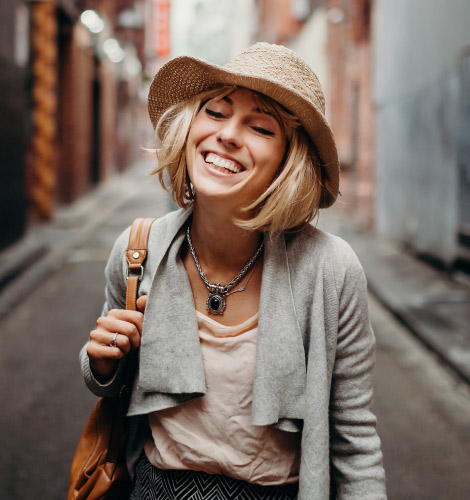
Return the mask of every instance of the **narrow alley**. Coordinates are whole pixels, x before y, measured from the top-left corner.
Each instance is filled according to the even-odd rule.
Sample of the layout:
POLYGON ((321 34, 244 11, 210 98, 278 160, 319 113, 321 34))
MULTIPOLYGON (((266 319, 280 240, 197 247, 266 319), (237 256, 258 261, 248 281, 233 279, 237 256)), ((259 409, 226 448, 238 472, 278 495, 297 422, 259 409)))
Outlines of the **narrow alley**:
MULTIPOLYGON (((191 171, 173 173, 196 205, 193 228, 205 190, 209 186, 200 243, 221 267, 226 275, 249 249, 239 234, 261 247, 261 237, 233 225, 233 215, 261 195, 260 211, 284 198, 284 220, 304 202, 310 211, 282 230, 297 228, 331 195, 335 204, 311 223, 348 241, 360 260, 368 282, 369 316, 377 340, 374 408, 383 449, 388 500, 470 500, 470 88, 470 2, 462 0, 128 0, 14 0, 0 3, 1 64, 0 123, 0 378, 4 404, 0 413, 0 500, 65 500, 72 457, 95 400, 83 381, 77 356, 100 314, 104 299, 104 268, 116 237, 138 217, 159 217, 178 208, 150 172, 156 167, 154 127, 160 112, 171 104, 194 105, 173 128, 179 139, 163 142, 173 154, 171 165, 186 168, 192 158, 203 174, 191 177, 191 171), (241 119, 236 120, 235 108, 208 110, 208 98, 230 107, 241 96, 241 119), (266 42, 234 68, 226 63, 258 42, 266 42), (216 151, 228 122, 235 124, 228 150, 216 151), (211 125, 195 134, 192 120, 202 115, 211 125), (247 162, 227 153, 233 147, 245 148, 247 162), (283 197, 267 189, 270 182, 291 191, 283 197), (214 97, 214 87, 232 85, 225 94, 214 97), (152 79, 164 67, 168 80, 152 79), (295 176, 295 190, 284 180, 295 176), (264 57, 277 52, 283 59, 264 57), (158 108, 163 93, 166 104, 158 108)), ((241 289, 223 288, 223 295, 245 290, 243 278, 259 287, 234 296, 244 301, 238 310, 245 314, 261 296, 262 274, 255 252, 249 266, 244 266, 232 282, 213 279, 241 289)), ((313 333, 327 324, 311 305, 317 298, 338 303, 349 294, 321 295, 304 280, 301 296, 318 326, 305 328, 313 333)), ((323 442, 327 451, 332 407, 336 400, 323 377, 323 442)), ((328 287, 347 258, 329 252, 325 259, 331 266, 328 287)), ((320 485, 331 462, 316 449, 323 462, 309 488, 320 485)), ((193 268, 197 283, 213 292, 217 286, 206 281, 200 265, 193 268)), ((281 349, 272 349, 272 334, 266 349, 277 355, 285 346, 286 326, 279 334, 281 349)), ((347 278, 352 294, 366 296, 353 275, 347 278)), ((379 459, 372 466, 383 490, 383 475, 379 459)), ((300 419, 307 421, 304 400, 297 396, 300 419)), ((312 244, 303 255, 319 267, 312 244)), ((333 304, 332 323, 343 316, 337 305, 333 304)), ((369 333, 363 307, 361 333, 369 333)), ((341 356, 327 356, 327 364, 332 367, 341 356)), ((119 332, 109 330, 112 348, 119 332)), ((288 292, 297 308, 293 285, 288 292)), ((370 488, 360 473, 361 488, 370 488)), ((370 390, 369 378, 359 390, 370 390)))
MULTIPOLYGON (((142 162, 105 190, 78 204, 60 217, 56 225, 69 228, 92 225, 97 210, 109 214, 81 240, 75 237, 75 244, 68 246, 72 230, 63 231, 55 250, 63 246, 62 261, 28 292, 18 297, 1 319, 2 348, 0 352, 1 380, 9 382, 3 385, 4 406, 0 416, 2 439, 0 466, 0 489, 3 498, 10 500, 28 500, 35 498, 62 500, 66 495, 69 468, 74 449, 95 400, 85 387, 79 370, 78 353, 101 310, 104 284, 103 270, 111 246, 116 236, 138 216, 161 216, 171 207, 168 198, 154 178, 146 175, 150 167, 149 162, 142 162), (132 184, 133 195, 127 194, 132 184)), ((374 297, 370 295, 370 317, 378 342, 375 376, 375 403, 379 433, 383 443, 389 500, 415 499, 466 500, 470 492, 470 478, 467 473, 470 460, 470 393, 468 385, 461 381, 400 324, 374 297)), ((8 286, 0 295, 0 304, 9 290, 8 286)))

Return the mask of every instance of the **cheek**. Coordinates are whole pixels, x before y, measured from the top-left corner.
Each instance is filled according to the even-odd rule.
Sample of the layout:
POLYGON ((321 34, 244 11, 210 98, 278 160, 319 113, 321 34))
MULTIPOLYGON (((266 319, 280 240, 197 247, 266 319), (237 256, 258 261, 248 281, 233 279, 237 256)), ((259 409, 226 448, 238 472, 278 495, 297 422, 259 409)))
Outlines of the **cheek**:
POLYGON ((196 155, 197 146, 203 139, 205 135, 203 130, 198 122, 196 118, 191 127, 189 131, 185 148, 186 158, 189 165, 194 159, 196 155))
POLYGON ((204 111, 200 111, 194 120, 191 126, 188 137, 188 144, 191 137, 193 144, 197 146, 199 142, 212 133, 213 133, 214 123, 207 119, 203 112, 204 111))
POLYGON ((283 162, 285 153, 286 152, 284 144, 278 144, 274 147, 272 147, 266 152, 265 157, 266 173, 272 177, 277 173, 283 162))

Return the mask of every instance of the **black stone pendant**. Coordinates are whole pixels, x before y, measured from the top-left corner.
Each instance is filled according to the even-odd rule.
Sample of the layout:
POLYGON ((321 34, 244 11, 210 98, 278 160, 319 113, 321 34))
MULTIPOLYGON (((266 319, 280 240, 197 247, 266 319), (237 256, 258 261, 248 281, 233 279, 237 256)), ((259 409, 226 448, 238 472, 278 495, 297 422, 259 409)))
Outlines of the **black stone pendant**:
POLYGON ((222 294, 216 293, 211 293, 208 298, 206 302, 208 312, 214 315, 223 315, 224 310, 226 305, 225 299, 222 294))

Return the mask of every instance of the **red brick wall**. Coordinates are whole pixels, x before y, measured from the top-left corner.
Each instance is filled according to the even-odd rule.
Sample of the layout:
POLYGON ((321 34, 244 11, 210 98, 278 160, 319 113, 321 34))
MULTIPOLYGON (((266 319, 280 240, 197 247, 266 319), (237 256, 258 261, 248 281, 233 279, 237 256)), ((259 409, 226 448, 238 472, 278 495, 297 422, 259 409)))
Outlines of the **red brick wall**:
POLYGON ((330 67, 329 84, 329 112, 330 120, 336 139, 342 167, 342 189, 344 205, 349 211, 353 208, 360 222, 369 228, 373 223, 374 199, 375 194, 374 133, 375 114, 372 98, 372 51, 370 31, 372 0, 329 0, 328 58, 330 67))
POLYGON ((61 65, 60 96, 59 141, 58 189, 58 199, 63 202, 71 202, 86 192, 90 186, 92 143, 92 91, 94 64, 90 48, 85 46, 83 42, 88 38, 88 33, 85 27, 76 24, 62 40, 60 67, 61 65))
POLYGON ((113 171, 115 166, 115 154, 120 154, 116 149, 116 131, 117 121, 116 116, 118 103, 117 98, 117 87, 118 83, 115 74, 115 67, 113 63, 106 61, 100 65, 99 75, 101 88, 100 105, 100 171, 99 180, 107 178, 113 171))
MULTIPOLYGON (((63 202, 72 202, 87 192, 94 183, 104 180, 118 168, 127 166, 129 144, 117 141, 117 107, 127 103, 119 103, 117 91, 119 83, 116 65, 105 58, 95 59, 91 44, 90 32, 76 20, 73 24, 62 26, 60 71, 61 75, 60 87, 59 148, 59 160, 57 198, 63 202)), ((96 9, 102 17, 106 16, 107 23, 114 22, 118 6, 110 0, 88 1, 86 7, 96 9)), ((120 1, 121 9, 130 2, 120 1)), ((115 36, 111 30, 109 36, 115 36)))

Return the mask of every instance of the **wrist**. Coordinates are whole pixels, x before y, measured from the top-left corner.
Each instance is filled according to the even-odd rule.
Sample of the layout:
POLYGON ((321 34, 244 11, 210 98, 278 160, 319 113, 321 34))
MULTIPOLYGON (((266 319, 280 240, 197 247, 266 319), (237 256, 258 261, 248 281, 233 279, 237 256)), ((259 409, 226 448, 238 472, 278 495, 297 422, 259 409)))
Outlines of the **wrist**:
POLYGON ((94 377, 100 384, 104 384, 108 382, 112 379, 115 374, 118 365, 118 361, 112 360, 92 360, 90 357, 90 368, 92 373, 94 377))

